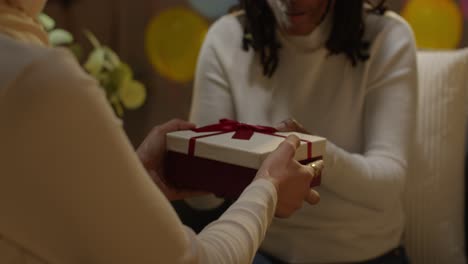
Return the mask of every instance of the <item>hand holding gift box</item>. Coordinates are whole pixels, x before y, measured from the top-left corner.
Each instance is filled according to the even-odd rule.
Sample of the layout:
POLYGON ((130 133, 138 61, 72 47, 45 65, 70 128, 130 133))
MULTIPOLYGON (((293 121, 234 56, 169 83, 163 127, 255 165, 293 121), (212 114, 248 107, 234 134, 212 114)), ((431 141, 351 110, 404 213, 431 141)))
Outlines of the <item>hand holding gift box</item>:
MULTIPOLYGON (((177 188, 211 192, 221 197, 236 198, 253 179, 265 158, 278 147, 281 142, 290 134, 295 134, 302 140, 295 154, 295 159, 304 165, 322 159, 325 149, 326 140, 320 137, 293 132, 287 133, 277 133, 275 128, 243 124, 232 120, 222 119, 220 123, 192 130, 174 132, 167 134, 167 145, 168 153, 166 159, 166 175, 168 183, 177 188)), ((321 175, 317 175, 312 182, 311 187, 320 185, 321 175)))

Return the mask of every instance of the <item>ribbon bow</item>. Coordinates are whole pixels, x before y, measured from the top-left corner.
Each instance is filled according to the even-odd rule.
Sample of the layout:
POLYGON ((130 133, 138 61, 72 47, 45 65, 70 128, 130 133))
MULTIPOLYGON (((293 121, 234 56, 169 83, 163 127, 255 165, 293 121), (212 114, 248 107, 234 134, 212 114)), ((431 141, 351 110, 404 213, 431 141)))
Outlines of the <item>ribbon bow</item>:
POLYGON ((232 138, 236 139, 245 140, 250 140, 254 133, 257 132, 265 134, 273 135, 277 130, 272 127, 251 125, 238 122, 233 120, 227 119, 221 119, 218 124, 209 125, 191 130, 198 133, 205 132, 215 132, 211 134, 189 138, 189 147, 188 152, 189 156, 193 156, 195 152, 195 148, 196 140, 200 138, 209 137, 227 133, 231 132, 235 132, 232 138))
POLYGON ((192 130, 198 133, 203 132, 220 132, 224 133, 235 132, 232 138, 235 139, 246 140, 250 140, 254 133, 257 132, 265 134, 273 134, 278 131, 273 127, 253 125, 238 122, 233 120, 227 119, 221 119, 218 124, 210 125, 198 128, 192 130))
MULTIPOLYGON (((221 119, 218 124, 209 125, 191 130, 198 133, 205 132, 214 132, 211 134, 198 136, 190 138, 189 142, 188 153, 189 156, 194 156, 195 152, 195 147, 197 139, 219 135, 234 132, 233 139, 250 140, 254 133, 260 133, 274 136, 283 138, 287 138, 285 136, 276 134, 274 133, 278 132, 275 128, 266 126, 251 125, 238 122, 233 120, 227 119, 221 119)), ((302 139, 300 140, 307 143, 307 149, 308 159, 312 159, 312 142, 302 139)))

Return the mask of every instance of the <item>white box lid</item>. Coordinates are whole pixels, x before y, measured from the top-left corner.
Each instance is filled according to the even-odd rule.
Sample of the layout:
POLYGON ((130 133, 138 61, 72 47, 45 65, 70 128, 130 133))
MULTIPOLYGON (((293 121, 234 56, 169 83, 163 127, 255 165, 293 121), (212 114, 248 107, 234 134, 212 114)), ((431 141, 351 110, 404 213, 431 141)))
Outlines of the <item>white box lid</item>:
MULTIPOLYGON (((264 159, 285 139, 281 137, 260 133, 254 133, 251 139, 247 140, 235 139, 232 138, 235 132, 228 132, 228 133, 199 138, 196 140, 194 156, 255 169, 259 169, 264 159)), ((295 159, 299 161, 308 159, 308 145, 307 141, 312 143, 312 154, 311 158, 315 158, 323 156, 325 152, 326 143, 326 139, 321 137, 294 132, 282 133, 279 132, 274 134, 286 137, 291 134, 297 135, 302 140, 300 146, 296 152, 295 159)), ((167 150, 184 154, 188 154, 190 138, 214 134, 217 132, 206 132, 198 133, 190 130, 167 133, 167 150)))

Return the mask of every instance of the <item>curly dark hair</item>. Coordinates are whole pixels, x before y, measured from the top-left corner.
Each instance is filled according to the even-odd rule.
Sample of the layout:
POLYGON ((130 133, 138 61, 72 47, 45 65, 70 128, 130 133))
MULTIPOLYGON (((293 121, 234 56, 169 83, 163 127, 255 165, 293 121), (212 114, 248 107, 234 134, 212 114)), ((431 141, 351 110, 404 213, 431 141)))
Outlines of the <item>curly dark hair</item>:
MULTIPOLYGON (((365 11, 382 15, 387 9, 385 5, 386 0, 382 0, 377 3, 373 3, 369 0, 328 0, 328 9, 332 8, 334 12, 332 30, 329 38, 326 43, 326 47, 331 55, 344 53, 354 66, 360 61, 365 61, 370 57, 368 52, 370 43, 363 39, 365 29, 364 20, 364 5, 369 4, 370 8, 365 11)), ((243 49, 247 52, 251 46, 260 56, 260 62, 263 67, 263 75, 271 77, 276 70, 279 62, 279 51, 281 47, 276 35, 276 31, 277 23, 273 13, 266 0, 240 0, 239 8, 245 10, 245 16, 243 16, 244 35, 243 40, 243 49)))

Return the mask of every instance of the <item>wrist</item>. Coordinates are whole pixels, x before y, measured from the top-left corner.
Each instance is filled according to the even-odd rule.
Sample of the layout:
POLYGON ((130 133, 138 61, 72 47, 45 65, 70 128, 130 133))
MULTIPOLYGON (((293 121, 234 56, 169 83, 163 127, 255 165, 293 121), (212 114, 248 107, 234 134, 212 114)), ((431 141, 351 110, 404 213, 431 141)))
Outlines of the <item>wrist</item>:
POLYGON ((253 181, 263 179, 268 181, 273 184, 273 185, 278 193, 279 191, 279 181, 273 177, 271 177, 270 173, 267 171, 259 171, 253 181))

